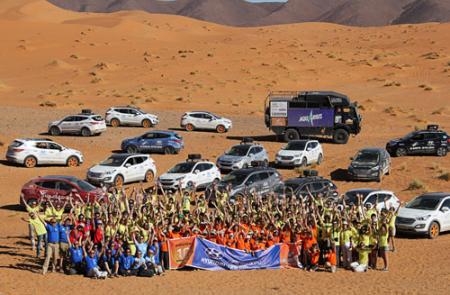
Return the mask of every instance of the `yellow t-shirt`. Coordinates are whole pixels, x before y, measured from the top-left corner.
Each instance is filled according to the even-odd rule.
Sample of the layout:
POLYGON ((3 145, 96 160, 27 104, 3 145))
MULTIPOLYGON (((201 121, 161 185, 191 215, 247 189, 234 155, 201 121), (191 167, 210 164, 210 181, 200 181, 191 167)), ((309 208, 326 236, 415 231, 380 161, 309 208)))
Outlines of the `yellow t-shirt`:
POLYGON ((29 224, 31 224, 34 228, 35 231, 38 236, 46 234, 47 232, 45 225, 39 218, 33 218, 35 219, 30 218, 29 220, 29 224))

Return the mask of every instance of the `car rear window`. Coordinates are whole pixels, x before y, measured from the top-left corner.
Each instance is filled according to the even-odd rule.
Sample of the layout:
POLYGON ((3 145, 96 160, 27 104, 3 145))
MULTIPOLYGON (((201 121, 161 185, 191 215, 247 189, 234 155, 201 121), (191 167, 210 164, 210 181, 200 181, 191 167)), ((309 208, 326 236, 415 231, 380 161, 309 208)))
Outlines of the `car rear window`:
POLYGON ((21 147, 19 146, 23 145, 23 142, 17 141, 13 141, 10 145, 9 147, 14 148, 21 147))

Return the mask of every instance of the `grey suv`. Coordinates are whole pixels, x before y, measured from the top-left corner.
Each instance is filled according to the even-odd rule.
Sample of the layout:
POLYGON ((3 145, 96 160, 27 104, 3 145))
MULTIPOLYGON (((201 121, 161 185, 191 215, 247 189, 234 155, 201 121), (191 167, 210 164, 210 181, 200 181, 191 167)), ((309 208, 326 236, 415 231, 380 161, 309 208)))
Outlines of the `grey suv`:
POLYGON ((265 195, 272 191, 277 186, 281 183, 281 177, 277 170, 273 168, 261 167, 253 167, 251 168, 241 169, 233 171, 224 177, 222 181, 219 182, 218 187, 219 190, 229 190, 229 196, 233 199, 239 196, 244 196, 246 193, 253 192, 265 195))
POLYGON ((389 175, 391 170, 391 159, 389 153, 385 149, 381 148, 366 148, 359 151, 358 152, 355 157, 350 158, 352 161, 348 169, 349 176, 354 180, 358 179, 375 180, 380 183, 384 175, 389 175))
POLYGON ((225 172, 250 167, 252 162, 262 162, 264 166, 268 167, 269 161, 268 155, 263 146, 257 143, 253 142, 253 139, 249 138, 244 138, 240 144, 234 146, 229 150, 219 157, 217 161, 217 167, 223 172, 225 172))

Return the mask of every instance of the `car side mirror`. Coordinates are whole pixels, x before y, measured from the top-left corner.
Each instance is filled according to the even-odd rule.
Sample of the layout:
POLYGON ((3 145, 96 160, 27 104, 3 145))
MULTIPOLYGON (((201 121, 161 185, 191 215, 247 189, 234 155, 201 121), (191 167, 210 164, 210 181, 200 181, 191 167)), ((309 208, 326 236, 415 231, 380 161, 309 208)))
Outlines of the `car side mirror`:
POLYGON ((126 163, 125 166, 125 168, 127 168, 131 167, 131 164, 130 163, 126 163))
POLYGON ((444 214, 445 213, 449 211, 450 211, 450 209, 449 208, 445 206, 446 207, 442 207, 441 210, 444 214))
POLYGON ((305 150, 310 151, 313 149, 309 147, 305 150))
POLYGON ((196 169, 194 172, 194 174, 196 174, 200 173, 200 170, 196 169))

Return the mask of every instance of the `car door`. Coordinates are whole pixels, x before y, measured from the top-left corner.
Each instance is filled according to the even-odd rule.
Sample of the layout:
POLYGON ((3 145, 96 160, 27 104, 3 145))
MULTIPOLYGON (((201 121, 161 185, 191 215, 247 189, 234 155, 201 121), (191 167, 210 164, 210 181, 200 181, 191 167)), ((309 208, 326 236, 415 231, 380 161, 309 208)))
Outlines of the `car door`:
POLYGON ((440 143, 438 134, 434 132, 427 132, 429 133, 424 133, 424 140, 423 153, 430 154, 436 153, 436 150, 440 143))
POLYGON ((40 192, 41 196, 47 196, 51 198, 51 199, 56 197, 58 193, 57 189, 56 188, 56 180, 43 180, 39 185, 41 188, 40 192))
POLYGON ((156 147, 158 150, 159 151, 163 151, 165 147, 169 145, 168 143, 170 136, 169 134, 162 133, 158 133, 155 139, 156 140, 155 143, 156 147))
POLYGON ((308 164, 312 163, 315 158, 314 155, 314 143, 312 142, 310 142, 306 145, 304 153, 306 154, 307 162, 308 164))
POLYGON ((194 113, 189 115, 189 123, 191 123, 194 127, 198 128, 202 128, 202 121, 203 115, 200 113, 194 113))
POLYGON ((446 231, 450 230, 450 198, 445 200, 444 200, 442 204, 439 209, 440 211, 439 215, 440 214, 442 221, 442 230, 444 230, 446 231), (444 212, 443 209, 444 207, 448 208, 448 211, 444 212))
POLYGON ((259 192, 261 183, 260 180, 260 174, 256 172, 249 176, 247 180, 245 181, 245 185, 247 189, 247 191, 253 191, 259 192))
POLYGON ((146 168, 144 164, 145 158, 141 156, 138 156, 134 157, 134 164, 133 166, 135 177, 134 181, 143 180, 145 179, 146 168))
POLYGON ((136 177, 136 171, 134 166, 135 162, 134 161, 134 157, 130 157, 123 163, 122 168, 122 173, 124 176, 126 184, 127 183, 135 181, 136 177))
POLYGON ((55 188, 58 196, 60 196, 62 201, 68 201, 68 198, 72 191, 75 190, 75 187, 71 184, 65 181, 64 181, 61 180, 56 182, 56 186, 55 188))
POLYGON ((266 194, 270 192, 272 187, 273 187, 273 183, 271 183, 271 175, 267 172, 261 172, 259 173, 260 181, 260 190, 262 194, 266 194))
POLYGON ((129 109, 130 121, 131 124, 134 125, 140 125, 142 120, 141 115, 140 117, 140 112, 137 112, 139 111, 133 109, 129 109))
POLYGON ((75 116, 69 116, 65 118, 58 124, 58 126, 63 133, 68 132, 74 132, 74 127, 73 123, 75 119, 75 116))
POLYGON ((422 153, 423 147, 424 149, 425 143, 424 134, 422 133, 417 133, 410 139, 408 145, 408 149, 409 153, 414 154, 418 154, 422 153))
POLYGON ((56 164, 65 164, 68 156, 67 156, 62 147, 59 144, 50 142, 46 144, 49 146, 47 147, 49 160, 49 163, 56 164))
POLYGON ((152 133, 147 133, 141 136, 138 141, 138 149, 144 152, 149 152, 154 151, 156 150, 155 145, 155 137, 156 133, 150 132, 152 133))
POLYGON ((212 115, 205 113, 203 114, 202 123, 203 127, 201 128, 208 129, 215 129, 214 123, 213 120, 214 119, 212 115))
POLYGON ((50 164, 50 158, 48 144, 47 142, 39 142, 41 141, 34 143, 34 153, 36 154, 38 163, 41 164, 50 164))

